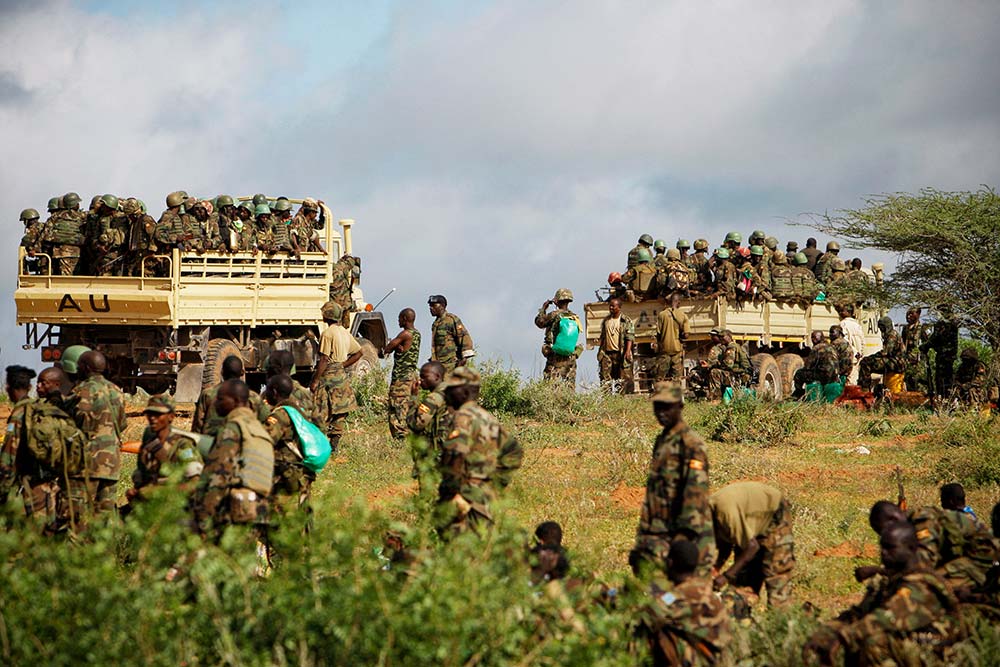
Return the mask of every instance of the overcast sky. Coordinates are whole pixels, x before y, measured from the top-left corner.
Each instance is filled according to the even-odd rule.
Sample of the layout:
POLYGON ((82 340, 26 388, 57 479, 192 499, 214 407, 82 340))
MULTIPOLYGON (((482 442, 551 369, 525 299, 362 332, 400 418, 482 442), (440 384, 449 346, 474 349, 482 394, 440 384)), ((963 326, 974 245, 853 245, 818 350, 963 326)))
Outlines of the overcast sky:
MULTIPOLYGON (((0 133, 7 158, 0 163, 0 211, 10 255, 0 286, 7 299, 0 308, 3 364, 37 360, 37 353, 21 353, 24 331, 13 325, 14 253, 20 210, 68 191, 139 196, 158 216, 168 191, 321 197, 337 217, 355 217, 355 249, 364 259, 366 295, 373 301, 394 286, 399 290, 383 307, 391 326, 400 307, 415 307, 418 327, 428 334, 427 294, 443 293, 474 335, 481 357, 513 362, 529 376, 541 373, 541 332, 531 324, 535 311, 560 286, 574 290, 578 313, 643 232, 668 241, 705 237, 718 246, 727 231, 761 228, 781 239, 803 239, 810 231, 785 226, 803 214, 858 206, 866 194, 922 188, 971 189, 1000 182, 1000 3, 728 2, 311 2, 141 3, 118 1, 0 0, 0 133)), ((592 350, 583 357, 581 381, 597 379, 592 350)))

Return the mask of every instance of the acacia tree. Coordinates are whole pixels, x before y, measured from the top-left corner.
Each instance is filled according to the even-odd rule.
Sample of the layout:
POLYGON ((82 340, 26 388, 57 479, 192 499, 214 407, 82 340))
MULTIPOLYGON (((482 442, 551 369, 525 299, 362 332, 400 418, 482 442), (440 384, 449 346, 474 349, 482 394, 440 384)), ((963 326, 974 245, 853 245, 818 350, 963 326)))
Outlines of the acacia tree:
POLYGON ((1000 196, 992 189, 985 186, 976 192, 948 192, 924 188, 919 194, 897 193, 869 197, 862 208, 814 217, 810 224, 825 233, 845 239, 850 247, 878 249, 897 254, 899 258, 896 271, 885 279, 883 296, 890 305, 950 306, 969 335, 988 344, 995 350, 1000 349, 1000 196))

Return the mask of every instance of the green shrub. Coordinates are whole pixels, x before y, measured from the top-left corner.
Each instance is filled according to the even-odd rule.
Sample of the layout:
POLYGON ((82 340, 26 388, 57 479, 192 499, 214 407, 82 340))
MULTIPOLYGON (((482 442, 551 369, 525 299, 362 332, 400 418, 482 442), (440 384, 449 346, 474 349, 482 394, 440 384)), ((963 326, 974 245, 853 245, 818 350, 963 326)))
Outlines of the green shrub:
POLYGON ((779 445, 790 442, 805 420, 802 407, 794 404, 763 401, 751 396, 741 396, 729 403, 714 406, 696 425, 712 439, 727 442, 735 442, 765 446, 779 445))
POLYGON ((883 437, 892 434, 893 430, 892 423, 887 419, 883 417, 876 417, 865 421, 859 428, 858 433, 860 435, 872 437, 883 437))
POLYGON ((480 402, 483 407, 495 414, 520 415, 525 415, 528 410, 527 400, 524 396, 520 371, 514 367, 504 368, 498 360, 488 360, 478 369, 481 375, 480 402))
POLYGON ((388 396, 389 369, 379 364, 374 366, 364 376, 351 376, 351 385, 355 393, 358 409, 351 414, 351 418, 360 420, 366 423, 371 423, 386 419, 388 396))
POLYGON ((958 481, 968 486, 976 487, 1000 484, 1000 429, 994 419, 987 419, 974 415, 967 415, 951 419, 936 437, 939 443, 945 446, 944 455, 935 465, 935 479, 944 482, 958 481))

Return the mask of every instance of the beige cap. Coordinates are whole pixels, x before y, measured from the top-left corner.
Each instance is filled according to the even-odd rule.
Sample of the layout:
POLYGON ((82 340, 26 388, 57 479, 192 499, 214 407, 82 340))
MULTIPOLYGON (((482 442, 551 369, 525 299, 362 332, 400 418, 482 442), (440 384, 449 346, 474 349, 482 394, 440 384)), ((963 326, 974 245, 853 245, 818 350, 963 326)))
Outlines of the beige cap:
POLYGON ((665 381, 663 382, 657 382, 653 387, 651 398, 652 402, 657 403, 684 403, 683 396, 683 389, 680 382, 673 381, 665 381))

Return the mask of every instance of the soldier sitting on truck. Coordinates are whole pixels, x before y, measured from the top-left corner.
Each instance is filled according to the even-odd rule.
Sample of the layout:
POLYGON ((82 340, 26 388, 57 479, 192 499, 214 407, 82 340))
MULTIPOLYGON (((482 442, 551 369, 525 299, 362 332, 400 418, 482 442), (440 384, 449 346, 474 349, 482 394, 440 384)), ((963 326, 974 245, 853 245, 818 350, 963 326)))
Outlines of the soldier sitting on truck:
POLYGON ((639 252, 642 250, 649 252, 654 243, 652 236, 648 234, 642 234, 638 240, 637 245, 629 251, 627 258, 627 269, 633 269, 638 263, 639 252))
POLYGON ((809 259, 801 252, 795 254, 795 266, 792 270, 792 282, 794 299, 804 306, 811 304, 819 293, 819 287, 812 272, 806 266, 809 259))
POLYGON ((37 210, 31 208, 21 211, 20 220, 24 225, 24 233, 20 242, 21 247, 25 248, 27 255, 22 271, 38 274, 48 272, 41 269, 44 258, 36 257, 36 253, 41 252, 42 231, 44 227, 40 220, 40 216, 37 210))
POLYGON ((734 299, 736 286, 737 272, 735 265, 730 260, 730 250, 726 248, 721 248, 716 252, 714 269, 715 281, 715 294, 724 296, 728 299, 734 299))
POLYGON ((773 265, 771 269, 771 290, 773 298, 780 301, 788 301, 794 298, 794 291, 792 274, 793 270, 788 264, 787 255, 783 251, 777 250, 773 252, 773 265))
POLYGON ((697 239, 694 243, 695 253, 688 258, 686 263, 690 269, 694 272, 694 278, 693 283, 689 288, 691 292, 700 294, 709 293, 714 289, 714 276, 709 267, 709 259, 707 255, 708 243, 707 239, 697 239))
POLYGON ((253 240, 252 247, 254 253, 259 251, 264 253, 271 254, 275 253, 275 248, 272 219, 270 207, 266 204, 256 204, 254 211, 255 223, 251 232, 253 240))
POLYGON ((145 211, 141 202, 133 197, 122 202, 122 210, 128 221, 128 230, 126 244, 125 275, 138 276, 143 275, 143 268, 145 264, 144 272, 147 277, 161 274, 151 256, 158 253, 154 235, 156 223, 145 211))
POLYGON ((272 208, 272 232, 276 250, 289 252, 297 258, 300 258, 300 249, 295 236, 291 234, 292 204, 286 199, 278 199, 272 208))
POLYGON ((183 250, 188 249, 184 236, 183 205, 186 197, 180 192, 172 192, 166 196, 166 204, 167 208, 162 214, 154 229, 154 239, 162 250, 178 247, 183 250))
POLYGON ((300 209, 293 218, 290 227, 290 234, 294 236, 299 249, 303 251, 323 251, 322 247, 319 242, 318 230, 324 226, 325 222, 320 207, 324 202, 309 198, 305 198, 302 202, 300 209))
POLYGON ((637 254, 636 264, 633 268, 629 268, 622 276, 622 281, 626 286, 627 290, 626 299, 636 302, 658 297, 657 271, 652 263, 652 256, 647 248, 640 248, 637 254))
POLYGON ((658 267, 658 280, 661 286, 660 292, 664 297, 675 293, 685 296, 689 296, 689 290, 692 280, 692 271, 680 258, 680 251, 675 248, 670 248, 666 254, 666 260, 662 267, 658 267))
POLYGON ((101 276, 121 275, 123 271, 122 263, 125 258, 123 253, 125 246, 127 228, 129 224, 125 215, 119 212, 119 200, 116 196, 109 194, 101 196, 96 217, 93 221, 93 226, 94 235, 91 242, 91 259, 93 263, 91 269, 94 275, 101 276))
POLYGON ((224 251, 225 247, 222 241, 217 220, 211 217, 211 204, 205 200, 200 200, 195 203, 190 212, 192 217, 198 224, 191 226, 192 244, 193 248, 199 252, 215 250, 224 251))

